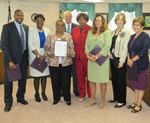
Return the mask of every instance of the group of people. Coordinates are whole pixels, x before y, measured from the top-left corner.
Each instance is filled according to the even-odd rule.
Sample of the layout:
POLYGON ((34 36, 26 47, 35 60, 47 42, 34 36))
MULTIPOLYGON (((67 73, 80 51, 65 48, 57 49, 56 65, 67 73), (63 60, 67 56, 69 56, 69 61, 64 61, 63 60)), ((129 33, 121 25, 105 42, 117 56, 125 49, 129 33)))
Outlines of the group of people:
MULTIPOLYGON (((71 12, 67 11, 64 14, 65 23, 62 19, 58 19, 55 24, 56 30, 54 34, 51 34, 50 30, 43 27, 44 25, 45 17, 41 14, 37 14, 35 17, 36 27, 34 27, 29 30, 28 26, 22 23, 24 18, 23 11, 18 9, 14 14, 15 19, 13 23, 10 23, 3 26, 2 35, 2 49, 4 53, 4 67, 9 66, 10 69, 15 69, 17 64, 19 64, 22 76, 22 79, 18 80, 17 102, 27 105, 28 103, 25 99, 26 82, 28 61, 28 54, 29 56, 29 66, 36 57, 42 61, 47 61, 47 67, 43 73, 40 72, 30 66, 30 76, 34 77, 35 99, 39 103, 41 100, 39 90, 39 84, 41 80, 42 93, 41 93, 43 100, 47 101, 48 99, 45 92, 46 88, 47 76, 50 75, 52 84, 53 96, 53 106, 59 103, 61 97, 62 95, 67 105, 71 106, 71 96, 70 91, 71 73, 73 77, 73 93, 78 97, 80 102, 84 101, 86 94, 89 96, 89 102, 84 106, 89 107, 98 102, 95 98, 96 92, 96 83, 100 83, 100 87, 101 97, 99 107, 100 109, 104 108, 106 91, 107 89, 107 82, 109 82, 109 62, 111 66, 113 94, 114 98, 108 102, 113 103, 118 102, 114 107, 116 108, 120 108, 126 105, 126 81, 127 65, 130 67, 137 66, 138 76, 138 81, 130 81, 130 87, 135 89, 135 99, 133 103, 127 107, 134 113, 139 112, 142 108, 141 101, 148 83, 148 64, 149 66, 148 50, 150 43, 149 35, 143 31, 145 22, 143 17, 136 17, 133 22, 133 29, 136 33, 131 36, 130 31, 125 28, 126 18, 123 13, 118 14, 115 19, 115 23, 117 27, 112 33, 108 28, 105 18, 101 15, 97 15, 94 20, 92 27, 87 24, 89 18, 87 14, 83 13, 78 14, 76 19, 79 25, 72 23, 72 16, 71 12), (59 56, 55 56, 55 41, 67 41, 67 52, 66 57, 59 56), (100 58, 109 55, 109 57, 103 64, 101 67, 95 61, 100 58), (94 55, 90 53, 96 45, 102 48, 98 54, 94 55)), ((5 71, 5 85, 4 100, 6 105, 4 109, 6 112, 10 111, 13 103, 12 92, 12 82, 9 82, 7 73, 5 71)))

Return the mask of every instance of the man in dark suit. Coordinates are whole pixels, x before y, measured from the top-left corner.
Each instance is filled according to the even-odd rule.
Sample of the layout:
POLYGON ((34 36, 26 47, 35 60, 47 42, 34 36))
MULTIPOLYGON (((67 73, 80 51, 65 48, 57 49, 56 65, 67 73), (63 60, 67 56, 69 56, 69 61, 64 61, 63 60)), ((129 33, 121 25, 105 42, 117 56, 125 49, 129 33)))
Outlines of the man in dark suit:
MULTIPOLYGON (((18 10, 15 11, 14 16, 15 21, 13 23, 5 24, 3 27, 1 38, 2 46, 2 50, 4 54, 4 64, 5 68, 6 68, 8 65, 10 69, 14 69, 16 68, 16 64, 19 64, 21 73, 22 75, 22 79, 18 80, 18 90, 16 95, 17 99, 17 102, 19 102, 24 105, 27 105, 28 103, 25 99, 24 95, 26 90, 26 82, 27 74, 28 56, 28 26, 24 24, 22 24, 24 17, 23 11, 18 9, 18 10)), ((4 107, 5 112, 7 112, 11 110, 11 108, 13 101, 12 95, 13 87, 13 83, 8 80, 8 77, 5 69, 5 77, 4 91, 4 95, 5 109, 4 107)))
MULTIPOLYGON (((72 13, 69 11, 65 11, 64 13, 65 27, 65 31, 70 34, 71 34, 71 30, 75 27, 79 25, 72 23, 72 13)), ((75 66, 75 61, 73 57, 72 61, 73 59, 72 69, 73 83, 73 91, 75 95, 75 96, 79 97, 78 85, 77 84, 77 78, 75 66)))

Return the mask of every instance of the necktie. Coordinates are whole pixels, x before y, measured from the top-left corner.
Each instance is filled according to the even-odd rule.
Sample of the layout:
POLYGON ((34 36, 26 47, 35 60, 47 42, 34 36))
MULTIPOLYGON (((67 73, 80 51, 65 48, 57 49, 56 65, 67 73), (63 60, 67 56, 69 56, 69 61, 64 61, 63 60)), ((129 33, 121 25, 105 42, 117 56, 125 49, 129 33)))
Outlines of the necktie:
POLYGON ((20 25, 20 29, 21 37, 22 48, 22 52, 24 52, 24 35, 22 27, 22 25, 20 25))
POLYGON ((67 33, 68 32, 70 34, 71 34, 70 27, 70 25, 68 25, 67 33))

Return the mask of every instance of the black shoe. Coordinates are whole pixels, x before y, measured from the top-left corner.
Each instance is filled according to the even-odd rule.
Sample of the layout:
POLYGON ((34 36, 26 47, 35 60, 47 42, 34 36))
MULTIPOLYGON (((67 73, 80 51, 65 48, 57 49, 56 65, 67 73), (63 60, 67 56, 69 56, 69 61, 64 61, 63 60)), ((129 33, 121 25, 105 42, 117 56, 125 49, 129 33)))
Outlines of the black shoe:
POLYGON ((54 100, 53 105, 55 105, 60 101, 55 101, 54 100))
POLYGON ((142 110, 142 105, 139 106, 139 105, 134 106, 137 107, 135 106, 139 107, 139 110, 137 110, 134 108, 130 111, 133 113, 137 113, 142 110))
POLYGON ((71 101, 66 101, 67 105, 70 106, 71 105, 71 101))
POLYGON ((48 99, 46 95, 45 94, 45 93, 40 94, 42 95, 43 100, 48 101, 48 99))
POLYGON ((19 102, 24 105, 28 105, 28 102, 25 100, 17 100, 17 102, 19 102))
POLYGON ((115 108, 120 108, 126 105, 126 103, 122 103, 122 105, 118 105, 118 104, 113 107, 115 108))
POLYGON ((35 96, 35 100, 38 102, 42 102, 41 101, 39 94, 40 93, 37 93, 33 96, 35 96))
POLYGON ((6 103, 5 109, 4 107, 5 112, 9 112, 11 110, 11 106, 13 105, 7 104, 6 103))
POLYGON ((74 93, 76 97, 79 97, 79 93, 74 93))
POLYGON ((127 107, 128 109, 132 109, 136 107, 136 105, 138 104, 134 103, 131 105, 128 105, 127 107), (135 105, 133 106, 132 107, 133 104, 135 105))
POLYGON ((118 102, 115 100, 110 100, 107 102, 112 103, 118 102))

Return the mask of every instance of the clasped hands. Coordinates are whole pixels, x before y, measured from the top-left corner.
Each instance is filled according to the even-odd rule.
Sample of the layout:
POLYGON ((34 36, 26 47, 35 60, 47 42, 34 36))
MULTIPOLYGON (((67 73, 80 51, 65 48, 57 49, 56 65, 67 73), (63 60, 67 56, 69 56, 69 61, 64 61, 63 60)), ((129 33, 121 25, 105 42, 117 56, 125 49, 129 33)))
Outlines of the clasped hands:
POLYGON ((96 59, 96 55, 92 55, 88 53, 87 56, 87 57, 90 61, 94 62, 98 59, 96 59))
POLYGON ((46 58, 45 56, 41 56, 40 54, 39 58, 41 62, 44 62, 46 58))

